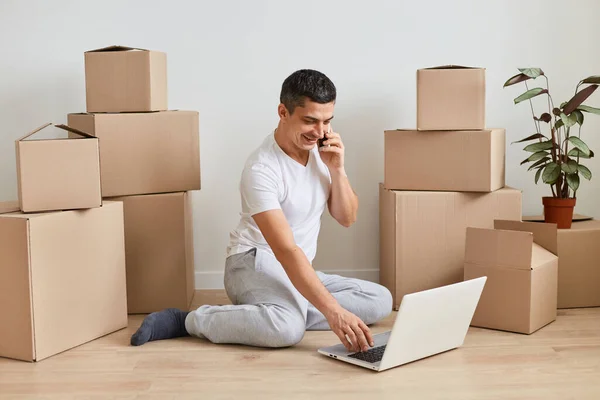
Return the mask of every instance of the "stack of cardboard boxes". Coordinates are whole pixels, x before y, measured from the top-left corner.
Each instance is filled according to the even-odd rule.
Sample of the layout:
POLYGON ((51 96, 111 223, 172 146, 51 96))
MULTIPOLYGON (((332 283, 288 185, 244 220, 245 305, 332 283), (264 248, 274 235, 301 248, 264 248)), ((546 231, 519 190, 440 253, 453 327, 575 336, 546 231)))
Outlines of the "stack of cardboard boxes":
POLYGON ((552 295, 552 286, 556 284, 556 256, 534 242, 533 233, 520 251, 514 251, 509 244, 524 237, 516 234, 495 236, 494 228, 502 219, 520 223, 522 206, 521 191, 505 186, 505 130, 501 128, 490 129, 485 127, 485 69, 456 66, 444 66, 417 70, 417 130, 403 129, 384 131, 384 182, 380 184, 380 282, 392 292, 396 310, 405 294, 455 283, 481 275, 477 267, 486 266, 503 278, 488 279, 472 325, 511 330, 531 331, 530 327, 551 322, 556 314, 556 294, 552 295), (504 272, 505 265, 497 258, 508 253, 513 255, 517 266, 524 270, 521 287, 510 286, 515 280, 504 272), (533 283, 531 277, 538 265, 549 268, 546 282, 541 278, 533 283), (525 328, 523 324, 513 324, 511 313, 524 314, 523 319, 529 321, 533 315, 536 320, 525 328), (508 323, 493 314, 500 307, 508 313, 508 323), (507 306, 504 298, 515 294, 519 293, 519 298, 512 298, 514 305, 507 306), (486 245, 489 250, 479 253, 486 245), (542 311, 537 310, 541 300, 542 311), (540 281, 541 289, 536 286, 540 281))
POLYGON ((100 156, 102 196, 106 199, 124 202, 128 313, 148 313, 171 307, 189 310, 194 292, 193 224, 190 198, 193 190, 200 190, 201 182, 199 146, 199 113, 195 111, 168 110, 167 63, 165 53, 121 46, 113 46, 85 52, 86 105, 87 113, 73 113, 68 115, 68 126, 90 133, 100 140, 100 156))
POLYGON ((166 55, 160 52, 113 46, 85 53, 87 114, 68 114, 68 125, 55 125, 68 137, 56 139, 38 139, 39 132, 52 124, 46 124, 16 141, 18 201, 0 205, 0 356, 29 361, 38 361, 125 327, 128 313, 147 313, 170 307, 189 309, 194 289, 193 237, 190 192, 200 189, 200 170, 198 113, 194 111, 169 111, 167 105, 166 55))

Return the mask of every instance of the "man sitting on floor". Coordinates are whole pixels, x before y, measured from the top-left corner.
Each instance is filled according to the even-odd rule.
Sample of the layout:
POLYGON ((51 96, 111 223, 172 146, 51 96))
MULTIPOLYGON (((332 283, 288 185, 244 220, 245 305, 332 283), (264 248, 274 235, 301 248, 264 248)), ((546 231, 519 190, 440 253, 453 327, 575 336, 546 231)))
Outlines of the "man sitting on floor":
POLYGON ((331 129, 336 93, 335 85, 322 73, 312 70, 300 70, 289 76, 283 83, 278 111, 280 120, 277 127, 248 158, 242 173, 240 185, 242 211, 239 225, 231 232, 225 268, 224 285, 232 305, 215 306, 204 305, 191 312, 169 309, 149 314, 131 340, 131 345, 141 345, 148 341, 192 335, 216 343, 240 344, 265 347, 288 347, 300 342, 306 330, 333 330, 349 351, 366 351, 374 343, 368 325, 389 315, 392 310, 392 295, 386 288, 376 283, 319 272, 313 269, 312 262, 316 254, 322 215, 326 206, 334 219, 347 228, 356 221, 358 201, 344 170, 344 146, 340 135, 331 129), (323 138, 322 147, 317 143, 323 138))

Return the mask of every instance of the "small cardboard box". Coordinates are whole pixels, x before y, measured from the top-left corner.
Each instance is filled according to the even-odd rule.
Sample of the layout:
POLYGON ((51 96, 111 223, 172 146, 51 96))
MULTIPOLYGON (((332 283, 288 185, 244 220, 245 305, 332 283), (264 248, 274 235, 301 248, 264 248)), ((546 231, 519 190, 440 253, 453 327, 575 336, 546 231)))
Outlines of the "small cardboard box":
POLYGON ((84 55, 85 64, 86 108, 87 112, 131 112, 160 111, 168 109, 167 82, 167 60, 164 52, 120 46, 111 46, 104 48, 87 51, 84 55))
POLYGON ((117 197, 110 200, 122 201, 124 205, 127 282, 128 314, 149 313, 172 307, 189 311, 194 292, 194 263, 192 211, 190 201, 190 192, 117 197))
POLYGON ((15 141, 16 153, 18 193, 20 207, 23 212, 35 212, 92 208, 101 206, 102 197, 100 181, 100 167, 99 140, 92 135, 65 125, 54 125, 69 132, 69 138, 34 140, 28 138, 52 124, 48 123, 38 128, 19 139, 15 141))
MULTIPOLYGON (((576 214, 573 218, 571 229, 558 229, 558 255, 559 259, 558 276, 558 309, 569 308, 600 307, 600 221, 586 216, 576 214)), ((528 229, 536 233, 539 228, 539 223, 544 221, 543 216, 522 217, 524 221, 532 221, 533 225, 527 225, 528 229)))
POLYGON ((125 258, 123 216, 123 205, 119 202, 105 202, 101 207, 84 210, 62 211, 26 214, 19 212, 12 212, 0 215, 0 334, 0 356, 27 361, 39 361, 118 330, 127 326, 125 258))
POLYGON ((416 74, 417 88, 417 130, 483 130, 485 126, 485 106, 486 90, 485 69, 452 65, 419 69, 416 74))
POLYGON ((491 192, 503 187, 505 183, 505 129, 489 129, 481 131, 456 131, 452 132, 436 131, 421 132, 414 130, 399 130, 384 131, 384 185, 386 189, 399 190, 427 190, 481 192, 491 192))
POLYGON ((490 193, 458 192, 396 191, 386 189, 380 184, 379 200, 380 258, 380 282, 390 290, 393 296, 396 311, 404 295, 463 281, 466 226, 492 228, 494 219, 506 219, 519 220, 521 216, 522 195, 521 191, 506 187, 490 193))
POLYGON ((544 224, 539 226, 536 233, 528 232, 525 223, 518 221, 495 221, 494 229, 487 229, 468 227, 465 251, 464 280, 487 276, 487 281, 472 321, 472 326, 529 334, 533 333, 556 319, 557 311, 557 288, 558 266, 556 224, 544 224))
POLYGON ((102 150, 100 157, 102 168, 101 180, 103 197, 199 190, 201 185, 199 138, 199 113, 195 111, 166 111, 153 113, 82 114, 68 114, 68 125, 89 132, 102 140, 102 150))

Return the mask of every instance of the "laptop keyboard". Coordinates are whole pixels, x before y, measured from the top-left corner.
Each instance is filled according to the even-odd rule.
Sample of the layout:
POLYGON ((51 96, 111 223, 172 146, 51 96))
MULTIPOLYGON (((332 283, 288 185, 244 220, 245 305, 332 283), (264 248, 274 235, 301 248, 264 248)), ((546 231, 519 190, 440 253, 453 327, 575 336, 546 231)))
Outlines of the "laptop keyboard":
POLYGON ((386 345, 376 347, 372 348, 365 352, 359 352, 351 354, 347 357, 349 357, 357 359, 371 363, 375 363, 381 361, 386 347, 386 345))

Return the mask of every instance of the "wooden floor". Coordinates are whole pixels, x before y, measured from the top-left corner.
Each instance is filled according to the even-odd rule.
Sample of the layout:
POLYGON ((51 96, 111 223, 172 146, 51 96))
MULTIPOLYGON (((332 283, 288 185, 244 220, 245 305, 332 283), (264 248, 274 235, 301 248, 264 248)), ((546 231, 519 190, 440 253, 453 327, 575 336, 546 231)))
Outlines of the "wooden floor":
MULTIPOLYGON (((187 338, 149 343, 140 347, 129 347, 129 338, 142 321, 143 316, 131 316, 128 328, 37 363, 28 363, 0 358, 0 399, 244 399, 361 399, 365 400, 378 399, 600 399, 600 308, 590 309, 560 310, 558 320, 531 336, 471 328, 462 348, 379 373, 326 358, 315 352, 318 347, 337 343, 338 339, 332 332, 308 332, 302 342, 293 348, 272 350, 232 345, 216 345, 199 339, 187 338)), ((194 304, 223 304, 228 301, 219 292, 198 294, 194 304)), ((371 328, 376 333, 389 329, 396 314, 371 328)))

